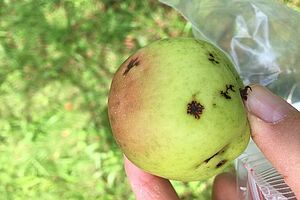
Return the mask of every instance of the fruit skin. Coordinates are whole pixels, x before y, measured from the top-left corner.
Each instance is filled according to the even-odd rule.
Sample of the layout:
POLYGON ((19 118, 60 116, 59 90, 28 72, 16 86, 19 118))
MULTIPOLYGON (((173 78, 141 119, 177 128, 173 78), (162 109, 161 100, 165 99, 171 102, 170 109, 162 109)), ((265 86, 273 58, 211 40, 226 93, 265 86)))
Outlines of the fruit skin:
POLYGON ((109 118, 114 138, 128 159, 140 168, 152 174, 169 179, 184 181, 194 181, 209 178, 219 173, 246 148, 249 140, 250 131, 246 113, 239 91, 244 87, 231 62, 225 54, 209 43, 191 38, 171 38, 157 41, 139 50, 122 64, 113 78, 109 95, 108 104, 109 118), (188 114, 189 111, 195 114, 188 114))

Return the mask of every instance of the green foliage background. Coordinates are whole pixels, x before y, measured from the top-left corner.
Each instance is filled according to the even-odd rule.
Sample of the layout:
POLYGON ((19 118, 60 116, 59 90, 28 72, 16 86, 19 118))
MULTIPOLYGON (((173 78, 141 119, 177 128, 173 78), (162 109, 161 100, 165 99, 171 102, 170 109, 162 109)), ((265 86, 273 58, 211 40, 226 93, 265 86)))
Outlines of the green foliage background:
MULTIPOLYGON (((186 36, 191 36, 191 29, 189 24, 175 11, 154 0, 143 1, 135 0, 78 0, 74 1, 52 0, 1 0, 0 5, 0 191, 0 199, 46 199, 88 199, 115 200, 134 199, 123 170, 121 153, 113 140, 107 117, 107 95, 113 74, 122 61, 137 49, 156 39, 167 37, 186 36)), ((211 180, 203 182, 185 183, 173 182, 182 199, 210 199, 211 180)), ((286 1, 291 6, 299 9, 299 1, 286 1)))

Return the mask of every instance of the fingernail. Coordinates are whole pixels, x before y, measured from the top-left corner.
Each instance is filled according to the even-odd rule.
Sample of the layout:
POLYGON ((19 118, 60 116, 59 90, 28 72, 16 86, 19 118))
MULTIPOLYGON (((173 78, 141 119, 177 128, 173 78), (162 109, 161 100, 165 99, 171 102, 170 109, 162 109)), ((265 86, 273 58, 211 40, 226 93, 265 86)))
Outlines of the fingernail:
POLYGON ((281 120, 287 116, 292 110, 294 110, 292 106, 288 104, 285 100, 280 97, 275 95, 271 91, 264 87, 259 85, 253 85, 252 87, 251 85, 252 91, 249 91, 248 98, 246 102, 246 106, 249 112, 262 120, 266 122, 276 122, 281 120))

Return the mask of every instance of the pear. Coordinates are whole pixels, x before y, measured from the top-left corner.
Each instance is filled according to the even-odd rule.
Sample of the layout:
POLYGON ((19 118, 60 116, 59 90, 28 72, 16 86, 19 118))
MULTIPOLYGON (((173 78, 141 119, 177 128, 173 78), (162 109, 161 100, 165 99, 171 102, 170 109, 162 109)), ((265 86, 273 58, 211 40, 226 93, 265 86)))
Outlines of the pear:
POLYGON ((115 140, 128 159, 141 169, 152 174, 172 180, 187 181, 194 181, 206 179, 219 173, 234 159, 241 154, 248 144, 250 131, 246 113, 242 98, 246 99, 247 89, 245 90, 242 82, 231 61, 223 52, 210 43, 192 38, 170 38, 156 41, 142 48, 128 58, 120 67, 115 74, 112 82, 108 100, 109 119, 115 140))

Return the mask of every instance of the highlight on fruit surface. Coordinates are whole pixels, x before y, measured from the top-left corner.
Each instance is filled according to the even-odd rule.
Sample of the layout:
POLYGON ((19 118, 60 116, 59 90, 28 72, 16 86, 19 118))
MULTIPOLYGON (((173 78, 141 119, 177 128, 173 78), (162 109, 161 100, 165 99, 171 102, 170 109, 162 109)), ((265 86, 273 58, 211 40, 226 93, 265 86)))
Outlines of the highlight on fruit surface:
POLYGON ((243 102, 246 98, 247 88, 245 92, 243 84, 230 59, 220 50, 208 42, 191 38, 171 38, 156 41, 142 48, 128 58, 120 67, 115 74, 111 86, 108 101, 109 118, 114 138, 127 158, 140 168, 149 173, 172 180, 189 181, 202 180, 213 176, 222 171, 229 163, 243 152, 249 142, 250 131, 246 113, 243 102))

